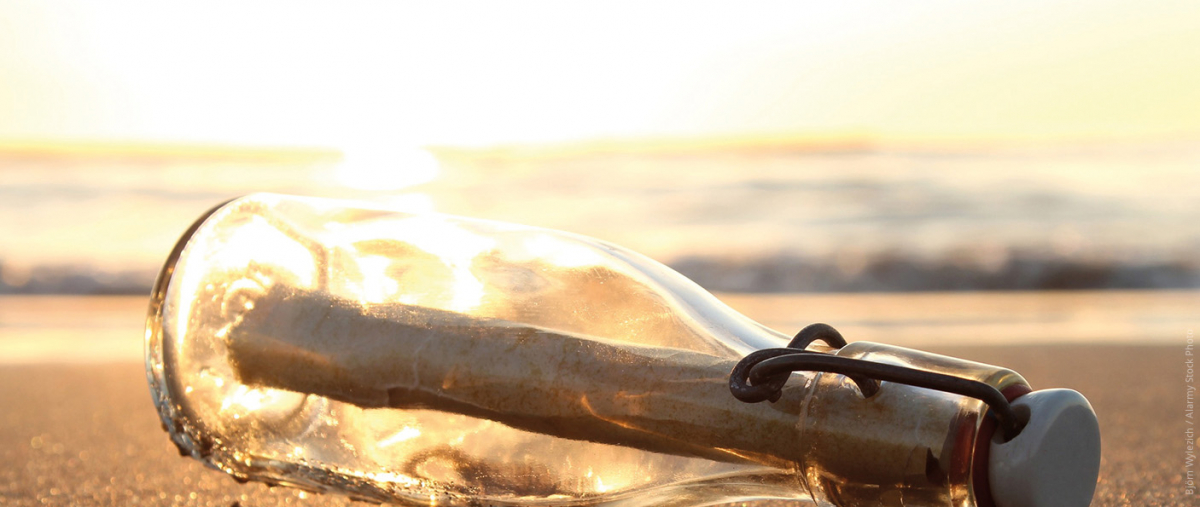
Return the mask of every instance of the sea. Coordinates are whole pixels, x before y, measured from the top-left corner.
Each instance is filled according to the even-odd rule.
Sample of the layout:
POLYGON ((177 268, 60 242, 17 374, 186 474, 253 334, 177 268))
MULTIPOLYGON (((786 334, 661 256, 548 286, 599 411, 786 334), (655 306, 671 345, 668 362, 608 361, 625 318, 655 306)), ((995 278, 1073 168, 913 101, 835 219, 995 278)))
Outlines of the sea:
POLYGON ((359 153, 251 151, 0 149, 0 344, 0 363, 54 358, 136 357, 139 341, 120 338, 139 333, 150 284, 178 237, 203 211, 232 197, 260 191, 364 200, 408 211, 447 213, 567 230, 624 245, 677 269, 752 317, 788 333, 815 320, 837 320, 861 337, 913 343, 1072 341, 1170 340, 1184 335, 1200 313, 1200 142, 954 148, 787 145, 649 147, 610 145, 555 150, 508 148, 409 148, 359 153), (90 335, 95 352, 79 347, 90 335))

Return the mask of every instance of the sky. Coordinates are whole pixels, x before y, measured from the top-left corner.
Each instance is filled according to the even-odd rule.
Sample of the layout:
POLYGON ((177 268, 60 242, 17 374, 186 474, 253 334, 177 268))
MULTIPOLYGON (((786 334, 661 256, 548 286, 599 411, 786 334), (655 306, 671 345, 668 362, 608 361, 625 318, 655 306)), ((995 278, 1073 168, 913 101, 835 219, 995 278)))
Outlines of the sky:
POLYGON ((757 2, 735 5, 653 2, 554 3, 250 2, 164 3, 0 0, 0 142, 105 142, 327 147, 348 151, 378 145, 483 146, 601 139, 678 138, 772 135, 845 135, 890 140, 960 140, 1199 139, 1200 133, 1200 2, 1025 1, 985 4, 936 0, 913 3, 855 2, 757 2))

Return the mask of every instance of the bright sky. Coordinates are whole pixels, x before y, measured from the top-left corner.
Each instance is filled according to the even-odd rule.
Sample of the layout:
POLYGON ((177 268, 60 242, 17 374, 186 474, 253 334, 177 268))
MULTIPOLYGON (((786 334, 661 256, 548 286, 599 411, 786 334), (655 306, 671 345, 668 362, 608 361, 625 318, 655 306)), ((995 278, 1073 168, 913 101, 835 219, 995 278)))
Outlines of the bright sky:
POLYGON ((753 3, 728 6, 646 2, 421 4, 394 2, 208 2, 187 4, 156 2, 42 2, 14 0, 0 3, 0 140, 114 141, 352 147, 385 143, 475 145, 608 138, 850 133, 905 139, 1200 138, 1200 2, 1038 1, 979 3, 950 1, 753 3))

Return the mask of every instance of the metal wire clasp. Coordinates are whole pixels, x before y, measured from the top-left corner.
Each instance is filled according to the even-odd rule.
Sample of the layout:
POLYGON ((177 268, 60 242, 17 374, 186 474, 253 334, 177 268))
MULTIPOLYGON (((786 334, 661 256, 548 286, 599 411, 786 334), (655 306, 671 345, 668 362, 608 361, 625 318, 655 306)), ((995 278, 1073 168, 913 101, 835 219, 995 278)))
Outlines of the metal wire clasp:
POLYGON ((1006 441, 1019 434, 1024 425, 1002 393, 994 387, 983 382, 912 368, 838 356, 806 350, 813 341, 820 340, 838 350, 848 343, 837 330, 826 324, 811 324, 801 330, 785 348, 762 349, 749 354, 736 364, 730 375, 730 390, 733 396, 744 402, 753 403, 778 400, 791 373, 798 371, 814 371, 844 374, 856 384, 865 399, 877 394, 883 381, 892 382, 956 394, 981 400, 991 409, 988 413, 995 417, 1006 441))

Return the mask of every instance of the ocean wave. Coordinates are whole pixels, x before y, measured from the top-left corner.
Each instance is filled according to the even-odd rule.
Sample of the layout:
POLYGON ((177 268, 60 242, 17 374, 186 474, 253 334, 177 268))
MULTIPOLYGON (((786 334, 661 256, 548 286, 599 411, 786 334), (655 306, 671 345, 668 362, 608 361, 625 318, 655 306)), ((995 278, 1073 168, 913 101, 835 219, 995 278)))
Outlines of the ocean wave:
POLYGON ((855 260, 849 264, 838 259, 815 259, 786 256, 778 256, 737 260, 703 257, 684 258, 669 265, 708 290, 730 292, 888 292, 911 291, 1002 291, 1144 289, 1200 289, 1200 263, 1186 259, 1159 261, 1122 261, 1114 259, 1083 259, 1021 252, 1006 255, 1006 260, 989 265, 971 259, 927 260, 885 253, 855 260))
MULTIPOLYGON (((811 293, 862 292, 1096 290, 1117 289, 1200 289, 1200 262, 1184 259, 1150 262, 1084 259, 1020 252, 1012 253, 1002 262, 987 265, 968 259, 923 260, 887 252, 848 261, 837 258, 817 259, 783 255, 744 259, 712 257, 687 257, 668 263, 671 267, 710 291, 756 293, 806 292, 811 293)), ((82 266, 40 266, 19 272, 0 263, 0 294, 149 295, 156 275, 154 270, 105 271, 82 266)))
POLYGON ((156 276, 156 271, 147 269, 137 270, 106 271, 84 266, 63 265, 47 266, 37 266, 30 269, 17 269, 0 263, 0 294, 45 295, 55 294, 70 295, 134 295, 143 294, 148 296, 156 276))

